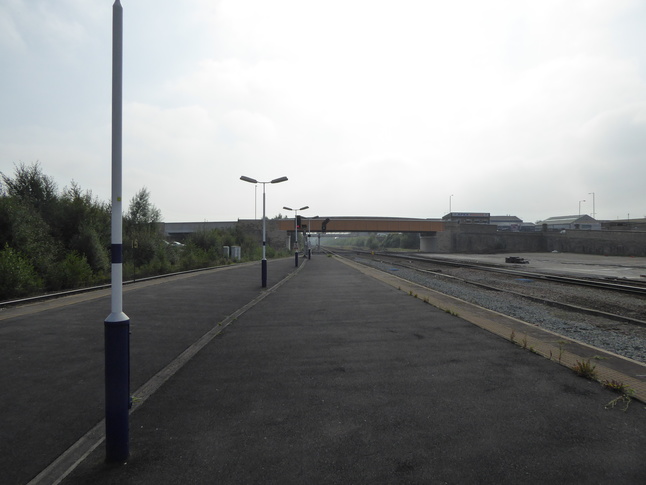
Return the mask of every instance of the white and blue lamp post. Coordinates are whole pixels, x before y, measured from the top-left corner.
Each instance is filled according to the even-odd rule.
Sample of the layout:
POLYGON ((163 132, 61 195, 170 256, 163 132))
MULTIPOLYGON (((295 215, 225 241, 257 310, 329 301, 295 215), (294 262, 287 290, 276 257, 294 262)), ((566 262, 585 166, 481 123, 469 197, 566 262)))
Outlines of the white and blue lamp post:
POLYGON ((106 441, 106 462, 122 462, 127 460, 129 455, 129 410, 131 403, 129 390, 130 386, 130 319, 122 310, 123 255, 122 244, 122 93, 123 9, 119 0, 115 0, 113 7, 112 125, 112 202, 111 225, 111 312, 104 322, 105 362, 105 419, 106 441))
POLYGON ((252 178, 241 175, 240 180, 255 184, 262 184, 263 188, 263 203, 262 226, 262 251, 261 274, 261 284, 264 289, 267 285, 267 271, 266 248, 266 236, 265 195, 265 185, 268 183, 274 184, 283 182, 288 180, 288 178, 284 176, 267 182, 262 182, 252 178))
POLYGON ((295 261, 295 266, 298 267, 298 221, 297 223, 298 217, 298 211, 306 210, 310 206, 304 206, 298 209, 293 209, 283 205, 283 209, 291 211, 294 211, 295 215, 295 239, 294 243, 295 261))

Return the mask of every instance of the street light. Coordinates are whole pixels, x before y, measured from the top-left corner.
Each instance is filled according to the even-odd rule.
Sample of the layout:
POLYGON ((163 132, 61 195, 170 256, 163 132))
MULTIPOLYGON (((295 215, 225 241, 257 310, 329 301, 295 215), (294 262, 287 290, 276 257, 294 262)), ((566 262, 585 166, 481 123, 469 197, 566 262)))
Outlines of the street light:
POLYGON ((581 203, 583 202, 587 202, 584 200, 580 200, 579 203, 579 214, 578 214, 580 217, 581 213, 581 203))
POLYGON ((452 211, 452 203, 451 205, 452 200, 451 200, 454 195, 452 193, 449 197, 449 215, 452 211))
POLYGON ((298 228, 297 226, 298 212, 309 208, 309 206, 304 206, 298 209, 294 209, 283 205, 283 209, 290 211, 294 211, 295 213, 295 240, 294 244, 295 258, 295 266, 298 267, 298 228))
POLYGON ((592 200, 593 204, 593 210, 592 217, 596 219, 595 199, 595 193, 593 192, 588 194, 593 196, 592 200))
POLYGON ((277 178, 267 182, 262 182, 252 178, 241 175, 240 180, 255 184, 262 184, 263 188, 263 204, 262 227, 262 250, 261 273, 261 282, 264 289, 267 285, 267 271, 266 248, 266 228, 265 205, 265 184, 269 183, 274 184, 283 182, 288 180, 286 176, 277 178))

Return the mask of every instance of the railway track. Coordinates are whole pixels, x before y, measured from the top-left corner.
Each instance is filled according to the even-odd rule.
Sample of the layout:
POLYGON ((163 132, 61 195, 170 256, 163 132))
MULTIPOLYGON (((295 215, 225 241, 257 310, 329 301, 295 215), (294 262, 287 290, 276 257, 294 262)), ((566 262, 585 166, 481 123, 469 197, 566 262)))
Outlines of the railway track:
POLYGON ((638 281, 622 282, 615 280, 588 278, 579 278, 568 276, 533 272, 516 269, 504 268, 497 265, 450 260, 442 258, 433 258, 421 257, 406 253, 394 253, 359 251, 350 251, 359 254, 381 258, 388 258, 394 262, 402 260, 424 264, 429 263, 437 265, 461 268, 469 268, 477 270, 492 272, 545 281, 582 286, 610 291, 614 291, 627 294, 632 294, 646 297, 646 284, 638 281))

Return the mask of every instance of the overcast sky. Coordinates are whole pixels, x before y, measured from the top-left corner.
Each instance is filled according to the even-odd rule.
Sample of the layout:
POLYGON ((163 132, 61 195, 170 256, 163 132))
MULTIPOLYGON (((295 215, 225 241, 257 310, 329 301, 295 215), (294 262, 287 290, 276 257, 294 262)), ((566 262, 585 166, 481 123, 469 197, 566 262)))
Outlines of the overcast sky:
MULTIPOLYGON (((262 188, 239 180, 241 174, 263 181, 287 175, 289 182, 267 186, 267 215, 287 214, 281 207, 311 206, 303 215, 439 218, 451 210, 517 215, 529 223, 552 216, 593 212, 593 194, 597 219, 645 217, 646 207, 646 0, 325 0, 122 0, 124 15, 123 197, 126 202, 145 185, 166 221, 221 221, 262 216, 262 188)), ((113 0, 0 0, 0 171, 13 175, 14 164, 38 162, 62 189, 73 180, 107 202, 111 193, 111 37, 113 0)))

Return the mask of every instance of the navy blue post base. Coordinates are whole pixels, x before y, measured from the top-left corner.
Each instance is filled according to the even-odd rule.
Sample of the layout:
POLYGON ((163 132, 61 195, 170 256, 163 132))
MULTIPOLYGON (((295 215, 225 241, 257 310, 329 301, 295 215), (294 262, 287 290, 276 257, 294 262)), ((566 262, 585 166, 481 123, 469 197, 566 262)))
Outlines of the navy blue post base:
POLYGON ((263 288, 266 288, 267 284, 267 260, 263 258, 262 263, 262 275, 261 279, 263 288))
POLYGON ((131 404, 130 395, 130 368, 129 355, 130 319, 120 321, 104 321, 105 349, 105 361, 106 449, 106 462, 123 462, 127 460, 129 455, 129 409, 131 404))
POLYGON ((295 254, 295 267, 298 267, 298 251, 296 251, 295 254))

